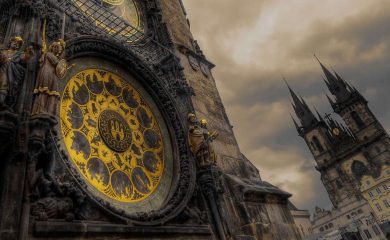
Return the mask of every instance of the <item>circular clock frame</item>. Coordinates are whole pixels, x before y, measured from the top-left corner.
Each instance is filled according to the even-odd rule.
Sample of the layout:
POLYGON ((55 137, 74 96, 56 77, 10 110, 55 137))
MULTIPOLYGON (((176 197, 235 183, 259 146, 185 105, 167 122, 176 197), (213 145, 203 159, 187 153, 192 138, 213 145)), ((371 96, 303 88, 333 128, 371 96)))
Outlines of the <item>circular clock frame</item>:
MULTIPOLYGON (((167 126, 172 145, 173 176, 169 192, 161 205, 146 209, 140 209, 135 212, 126 212, 112 205, 112 203, 101 198, 93 194, 89 190, 84 187, 80 187, 87 195, 92 200, 103 208, 105 212, 111 213, 114 217, 142 225, 156 225, 165 223, 174 218, 184 210, 191 198, 195 188, 196 172, 195 161, 189 149, 187 139, 187 130, 184 123, 185 117, 178 106, 166 86, 163 79, 161 79, 141 60, 130 52, 114 43, 107 42, 97 37, 88 36, 74 39, 68 42, 67 54, 67 58, 71 63, 79 59, 92 57, 106 63, 115 65, 117 69, 131 74, 148 93, 157 106, 167 126)), ((65 164, 79 186, 85 186, 85 183, 78 174, 68 156, 63 155, 63 159, 65 164)), ((70 77, 75 69, 70 69, 70 77)), ((65 145, 61 147, 65 150, 65 145)))
POLYGON ((136 81, 133 77, 119 70, 114 66, 108 63, 104 63, 100 60, 85 59, 73 62, 78 66, 74 70, 74 75, 70 75, 66 85, 63 89, 60 104, 60 128, 65 146, 70 158, 92 193, 129 213, 141 210, 150 210, 161 205, 168 193, 167 188, 171 186, 172 172, 172 149, 169 134, 161 114, 149 95, 136 81))

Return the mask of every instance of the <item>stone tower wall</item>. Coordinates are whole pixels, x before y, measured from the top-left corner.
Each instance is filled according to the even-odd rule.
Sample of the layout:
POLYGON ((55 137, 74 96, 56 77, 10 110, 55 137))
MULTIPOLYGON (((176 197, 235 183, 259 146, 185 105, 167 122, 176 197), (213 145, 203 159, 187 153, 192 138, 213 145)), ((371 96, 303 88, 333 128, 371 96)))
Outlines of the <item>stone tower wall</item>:
POLYGON ((191 34, 190 27, 188 23, 179 0, 162 0, 163 18, 167 25, 174 43, 177 48, 177 53, 181 60, 181 64, 184 68, 184 74, 189 84, 193 88, 195 95, 192 99, 195 111, 199 118, 206 118, 209 125, 209 129, 217 130, 220 134, 214 143, 217 155, 217 163, 224 171, 238 175, 245 175, 240 172, 239 168, 242 161, 241 153, 230 124, 213 76, 212 77, 211 70, 209 75, 205 76, 200 69, 194 70, 191 66, 188 59, 188 53, 178 48, 185 48, 191 51, 195 52, 196 50, 193 43, 195 39, 191 34))

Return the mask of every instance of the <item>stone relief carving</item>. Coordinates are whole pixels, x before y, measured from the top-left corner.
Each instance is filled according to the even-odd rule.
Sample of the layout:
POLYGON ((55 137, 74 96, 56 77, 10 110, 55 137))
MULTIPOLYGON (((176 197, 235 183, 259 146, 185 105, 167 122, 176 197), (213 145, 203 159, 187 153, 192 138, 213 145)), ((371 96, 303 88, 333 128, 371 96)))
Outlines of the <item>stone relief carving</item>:
POLYGON ((15 104, 20 91, 21 85, 24 78, 25 73, 26 69, 26 64, 29 60, 34 54, 33 47, 28 47, 23 50, 22 47, 24 43, 23 39, 19 35, 11 39, 10 43, 9 48, 1 51, 0 54, 0 105, 4 106, 13 107, 15 104))

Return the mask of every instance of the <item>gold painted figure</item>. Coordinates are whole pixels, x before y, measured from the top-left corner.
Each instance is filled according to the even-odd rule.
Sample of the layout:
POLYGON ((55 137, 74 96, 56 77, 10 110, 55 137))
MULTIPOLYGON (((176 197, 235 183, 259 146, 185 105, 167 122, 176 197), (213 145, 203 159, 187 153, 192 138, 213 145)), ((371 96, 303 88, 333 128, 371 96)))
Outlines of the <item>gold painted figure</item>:
POLYGON ((36 85, 34 89, 35 98, 32 112, 32 116, 37 115, 46 115, 50 117, 55 119, 56 114, 57 104, 59 100, 60 95, 58 87, 58 81, 62 77, 58 75, 58 64, 63 60, 63 56, 65 49, 65 42, 60 39, 50 45, 48 52, 43 52, 42 56, 40 60, 41 65, 37 76, 36 85))
POLYGON ((26 63, 34 54, 32 47, 28 47, 23 51, 20 50, 24 42, 22 38, 18 36, 11 38, 9 49, 3 50, 0 53, 0 105, 4 106, 7 101, 7 105, 11 106, 16 103, 16 99, 20 89, 20 85, 23 80, 25 72, 26 63))
POLYGON ((215 165, 216 157, 214 149, 212 143, 218 136, 218 132, 214 130, 211 134, 207 128, 207 123, 206 119, 203 119, 199 122, 195 114, 191 112, 188 116, 189 128, 189 138, 190 148, 197 160, 197 164, 200 169, 208 168, 213 165, 215 165))

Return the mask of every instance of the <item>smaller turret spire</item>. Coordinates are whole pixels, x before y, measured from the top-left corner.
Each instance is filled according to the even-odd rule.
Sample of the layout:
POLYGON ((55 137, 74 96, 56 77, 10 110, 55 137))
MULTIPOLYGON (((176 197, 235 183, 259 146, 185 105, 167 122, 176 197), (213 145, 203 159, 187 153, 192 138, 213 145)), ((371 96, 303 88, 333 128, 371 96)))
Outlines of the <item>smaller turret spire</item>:
POLYGON ((316 108, 315 106, 314 108, 317 114, 318 118, 320 121, 320 122, 324 122, 324 119, 323 118, 316 108))
POLYGON ((293 117, 291 113, 290 112, 290 116, 296 128, 296 129, 298 132, 299 134, 301 131, 301 129, 298 124, 294 117, 293 117))
POLYGON ((298 117, 303 128, 308 128, 313 126, 317 124, 318 120, 312 112, 308 106, 303 98, 298 96, 292 89, 284 78, 283 78, 290 92, 293 102, 292 104, 297 117, 298 117))

